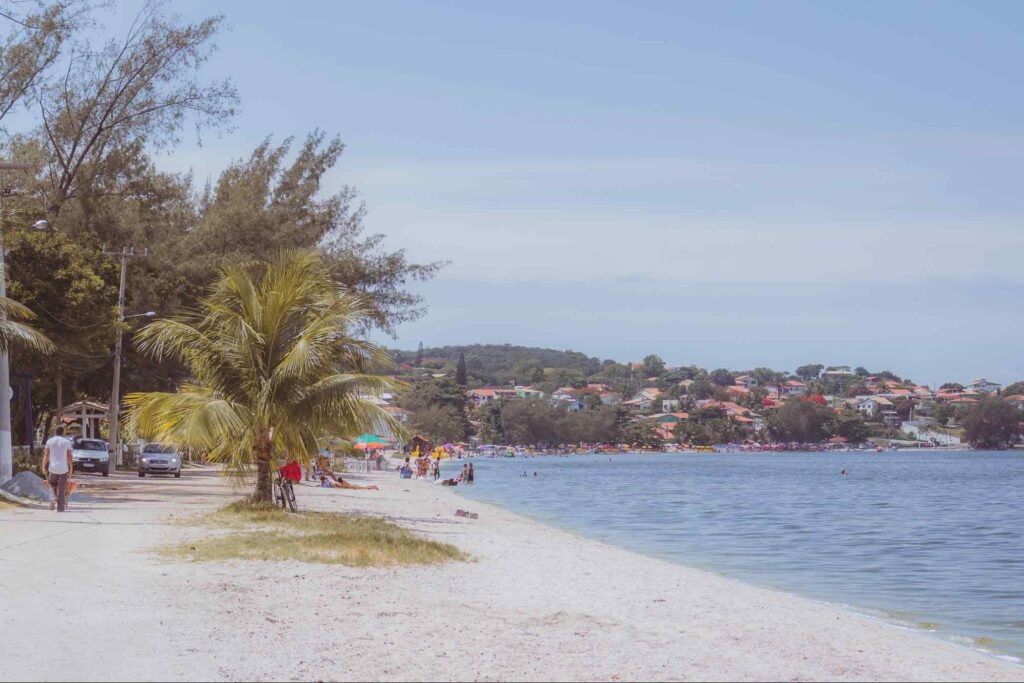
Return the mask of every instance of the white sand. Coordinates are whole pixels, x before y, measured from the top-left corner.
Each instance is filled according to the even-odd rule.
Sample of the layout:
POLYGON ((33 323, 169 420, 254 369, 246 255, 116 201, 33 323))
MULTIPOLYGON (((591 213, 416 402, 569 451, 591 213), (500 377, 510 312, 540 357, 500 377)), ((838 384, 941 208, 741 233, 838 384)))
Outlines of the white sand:
POLYGON ((73 507, 63 518, 44 510, 0 509, 0 680, 110 679, 531 680, 753 680, 1024 680, 1024 669, 949 643, 842 610, 627 552, 537 524, 499 509, 470 502, 436 485, 398 480, 394 474, 355 478, 380 483, 380 493, 299 488, 299 503, 307 508, 380 515, 470 552, 476 561, 436 567, 367 570, 293 563, 180 564, 157 559, 145 549, 206 531, 164 523, 226 502, 231 493, 220 479, 188 472, 181 480, 92 479, 100 499, 73 507), (459 507, 481 513, 478 521, 454 517, 459 507))

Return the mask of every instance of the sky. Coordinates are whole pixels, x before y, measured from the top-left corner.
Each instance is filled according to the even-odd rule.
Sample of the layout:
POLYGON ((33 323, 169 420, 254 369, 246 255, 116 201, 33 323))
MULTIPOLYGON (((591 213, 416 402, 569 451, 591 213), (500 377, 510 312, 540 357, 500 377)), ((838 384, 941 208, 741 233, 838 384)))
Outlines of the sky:
MULTIPOLYGON (((241 93, 241 111, 230 134, 189 139, 158 163, 211 178, 270 134, 276 140, 320 128, 342 137, 347 149, 326 190, 355 185, 368 205, 367 230, 385 234, 389 248, 405 248, 412 260, 451 262, 434 281, 414 286, 430 307, 426 317, 400 327, 392 346, 509 343, 571 349, 626 362, 656 352, 670 364, 789 369, 812 362, 890 369, 924 384, 984 377, 1004 383, 1024 378, 1024 228, 1024 114, 1023 3, 481 2, 244 2, 176 0, 171 7, 187 19, 223 12, 229 28, 199 78, 232 78, 241 93)), ((109 23, 116 28, 139 4, 124 0, 109 23)))

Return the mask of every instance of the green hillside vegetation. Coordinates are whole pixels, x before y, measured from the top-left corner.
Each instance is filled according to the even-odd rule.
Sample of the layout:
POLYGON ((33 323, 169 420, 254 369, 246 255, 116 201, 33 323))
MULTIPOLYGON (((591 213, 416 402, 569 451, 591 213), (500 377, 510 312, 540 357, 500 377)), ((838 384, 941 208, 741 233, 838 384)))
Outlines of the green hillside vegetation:
POLYGON ((561 386, 571 386, 584 383, 590 378, 602 375, 603 371, 614 365, 622 370, 611 373, 628 379, 628 369, 612 361, 603 361, 576 351, 496 344, 477 344, 473 345, 424 348, 420 351, 393 351, 392 354, 398 364, 407 364, 436 372, 447 372, 455 375, 460 354, 464 354, 468 388, 514 383, 525 385, 544 385, 553 390, 561 386), (418 366, 415 361, 420 352, 423 358, 418 366))
MULTIPOLYGON (((706 445, 752 438, 800 442, 818 442, 837 437, 849 443, 861 443, 870 438, 891 438, 896 430, 886 424, 880 411, 866 417, 848 405, 837 410, 826 406, 825 395, 833 402, 873 393, 886 381, 898 387, 915 387, 913 382, 888 370, 873 371, 815 364, 799 366, 792 372, 760 367, 749 369, 707 369, 694 366, 670 367, 654 353, 630 364, 592 357, 577 351, 498 344, 474 344, 392 351, 399 373, 412 387, 397 400, 411 415, 410 428, 441 442, 461 441, 474 435, 486 442, 530 444, 622 441, 641 445, 671 437, 657 434, 655 423, 636 421, 664 410, 662 399, 677 399, 676 410, 689 414, 672 436, 677 442, 706 445), (467 388, 529 386, 549 396, 563 386, 584 390, 576 393, 578 413, 564 403, 545 399, 499 399, 476 408, 466 395, 467 388), (766 403, 767 388, 798 379, 806 384, 806 397, 766 403), (647 386, 661 390, 657 400, 642 408, 622 404, 647 386), (716 399, 748 419, 747 428, 715 407, 701 408, 701 399, 716 399), (731 387, 743 376, 757 385, 743 393, 731 387), (755 434, 748 425, 753 416, 763 420, 763 429, 755 434), (615 394, 607 404, 601 397, 615 394)), ((960 410, 949 404, 893 397, 892 408, 902 421, 910 419, 912 413, 932 417, 940 424, 970 417, 974 410, 960 410)), ((1013 434, 1001 432, 992 436, 979 436, 971 440, 1007 442, 1013 434)), ((1024 383, 1006 388, 1020 394, 1024 383)))

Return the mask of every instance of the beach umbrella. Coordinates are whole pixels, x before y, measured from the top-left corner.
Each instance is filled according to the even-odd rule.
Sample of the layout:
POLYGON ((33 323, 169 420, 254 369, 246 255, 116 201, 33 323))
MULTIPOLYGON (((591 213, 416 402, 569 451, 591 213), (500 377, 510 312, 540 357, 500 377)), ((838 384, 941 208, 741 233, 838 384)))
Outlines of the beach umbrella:
POLYGON ((380 448, 387 446, 390 442, 385 438, 371 434, 363 434, 353 440, 354 448, 358 450, 364 450, 380 448))

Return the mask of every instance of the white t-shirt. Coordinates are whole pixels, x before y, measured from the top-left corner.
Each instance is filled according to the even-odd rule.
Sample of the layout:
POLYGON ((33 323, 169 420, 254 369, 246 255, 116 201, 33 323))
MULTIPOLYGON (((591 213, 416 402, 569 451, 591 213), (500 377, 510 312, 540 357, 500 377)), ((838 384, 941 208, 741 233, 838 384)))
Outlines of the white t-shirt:
POLYGON ((48 469, 51 474, 63 474, 68 473, 67 453, 72 447, 71 442, 62 436, 55 435, 46 442, 45 447, 49 449, 49 458, 48 469))

